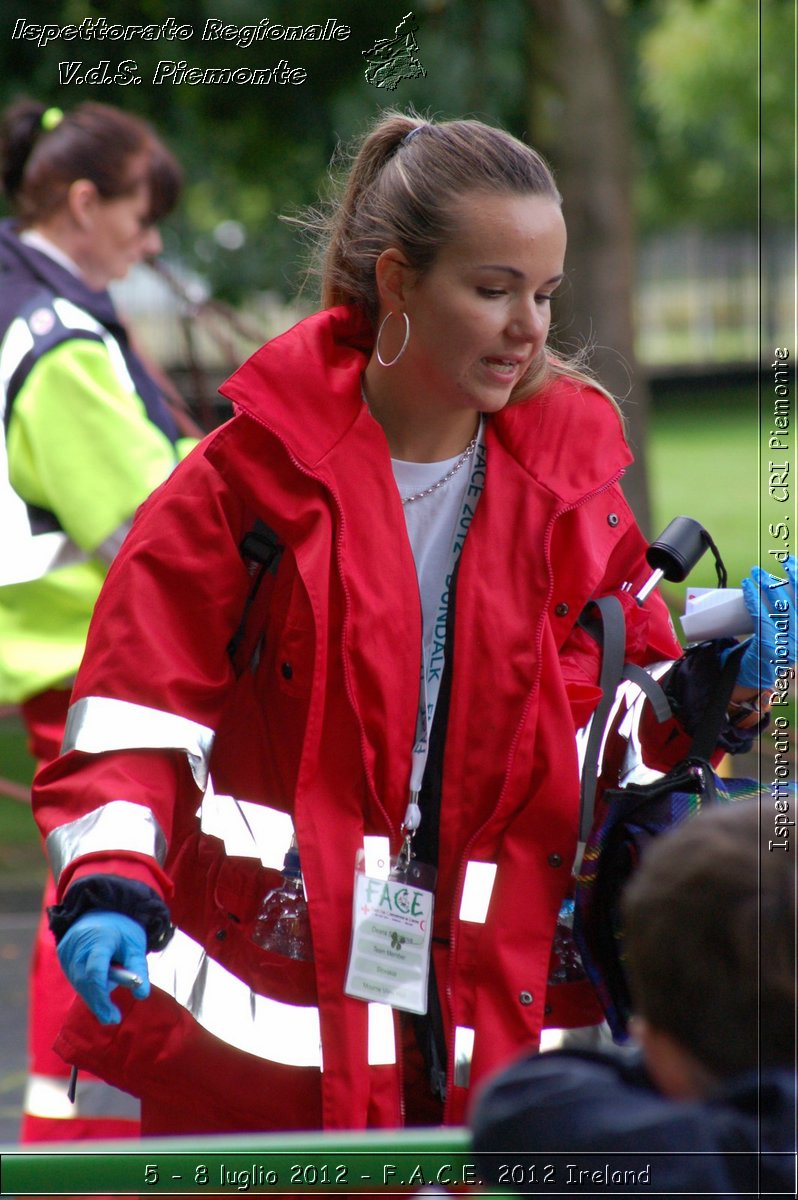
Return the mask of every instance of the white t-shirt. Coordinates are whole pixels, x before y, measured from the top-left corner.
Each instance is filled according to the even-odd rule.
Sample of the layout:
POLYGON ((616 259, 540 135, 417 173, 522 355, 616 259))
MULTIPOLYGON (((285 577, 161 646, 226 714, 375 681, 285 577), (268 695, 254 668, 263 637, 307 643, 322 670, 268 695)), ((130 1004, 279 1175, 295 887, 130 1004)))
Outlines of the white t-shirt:
MULTIPOLYGON (((470 463, 464 463, 462 468, 447 482, 428 495, 404 506, 406 525, 417 572, 423 620, 423 644, 428 654, 433 650, 433 641, 444 641, 445 628, 435 630, 436 620, 446 586, 446 573, 455 532, 455 526, 462 512, 470 474, 470 463)), ((405 498, 430 487, 447 474, 459 460, 459 455, 451 459, 432 463, 415 463, 392 459, 393 472, 400 495, 405 498)))

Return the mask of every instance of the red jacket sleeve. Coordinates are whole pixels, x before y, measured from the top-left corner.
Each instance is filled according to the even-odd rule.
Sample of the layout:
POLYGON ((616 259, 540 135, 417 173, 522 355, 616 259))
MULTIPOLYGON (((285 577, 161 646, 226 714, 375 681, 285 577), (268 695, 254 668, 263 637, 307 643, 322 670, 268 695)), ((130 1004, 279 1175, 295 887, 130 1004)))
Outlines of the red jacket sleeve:
MULTIPOLYGON (((635 522, 618 487, 612 504, 626 523, 626 528, 609 557, 603 575, 593 587, 590 600, 611 595, 617 596, 623 606, 626 632, 625 661, 643 666, 678 658, 682 652, 666 604, 655 589, 641 607, 633 597, 652 572, 645 559, 647 544, 635 522)), ((575 731, 586 725, 600 698, 599 679, 601 664, 601 648, 595 637, 576 622, 560 648, 560 664, 570 702, 575 731)))
POLYGON ((44 838, 58 831, 56 838, 72 848, 59 881, 60 895, 72 880, 101 870, 136 879, 168 897, 168 881, 155 856, 130 839, 114 846, 108 832, 113 823, 107 822, 102 835, 82 839, 89 851, 77 854, 85 828, 111 803, 120 800, 142 808, 119 810, 169 847, 193 821, 200 800, 201 764, 193 774, 180 737, 195 738, 209 749, 235 679, 226 647, 240 620, 251 581, 238 549, 247 519, 239 501, 232 498, 200 450, 194 453, 142 507, 101 593, 90 628, 85 655, 73 692, 72 709, 90 711, 96 740, 91 754, 75 748, 39 772, 34 789, 34 812, 44 838), (177 735, 173 746, 148 742, 149 730, 163 725, 162 714, 172 716, 177 735))

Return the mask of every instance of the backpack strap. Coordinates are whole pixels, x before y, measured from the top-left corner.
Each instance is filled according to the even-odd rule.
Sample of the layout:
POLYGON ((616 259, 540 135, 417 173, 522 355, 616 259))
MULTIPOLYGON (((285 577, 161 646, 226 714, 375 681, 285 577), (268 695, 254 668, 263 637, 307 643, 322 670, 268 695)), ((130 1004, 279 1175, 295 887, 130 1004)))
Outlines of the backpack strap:
POLYGON ((625 642, 625 622, 622 605, 616 596, 606 596, 592 602, 599 614, 600 622, 598 630, 594 630, 589 622, 584 622, 583 626, 600 644, 602 651, 599 684, 602 696, 592 718, 586 746, 581 780, 579 841, 585 842, 592 826, 599 765, 599 753, 612 702, 623 674, 625 642))
POLYGON ((260 519, 256 519, 241 541, 239 550, 252 579, 251 586, 244 605, 238 626, 226 649, 237 677, 249 668, 254 670, 258 662, 266 625, 266 618, 276 576, 285 547, 275 532, 260 519))
MULTIPOLYGON (((586 843, 593 822, 601 745, 617 687, 625 679, 632 680, 645 694, 659 723, 674 715, 667 697, 658 683, 639 666, 623 662, 625 646, 625 621, 622 605, 616 596, 607 596, 591 602, 598 612, 600 622, 580 618, 579 624, 602 645, 602 658, 599 682, 602 697, 593 715, 586 745, 581 782, 579 840, 586 843)), ((708 762, 715 750, 737 676, 740 659, 745 650, 745 642, 728 653, 717 687, 713 692, 693 736, 688 758, 708 762)))
POLYGON ((633 663, 625 663, 626 630, 623 606, 617 596, 610 595, 593 600, 588 607, 597 609, 599 621, 581 617, 579 623, 601 646, 602 653, 599 683, 602 695, 592 719, 586 745, 581 780, 579 838, 580 842, 586 841, 593 822, 601 746, 617 689, 623 680, 632 680, 645 694, 659 723, 673 716, 668 699, 660 685, 642 668, 633 663))
POLYGON ((621 678, 635 683, 645 693, 659 724, 673 716, 671 705, 663 688, 645 669, 634 663, 625 663, 621 678))
POLYGON ((737 678, 740 660, 747 648, 747 642, 742 642, 728 653, 716 687, 711 694, 694 734, 689 753, 689 758, 698 758, 708 761, 715 750, 720 733, 723 726, 732 692, 737 678))

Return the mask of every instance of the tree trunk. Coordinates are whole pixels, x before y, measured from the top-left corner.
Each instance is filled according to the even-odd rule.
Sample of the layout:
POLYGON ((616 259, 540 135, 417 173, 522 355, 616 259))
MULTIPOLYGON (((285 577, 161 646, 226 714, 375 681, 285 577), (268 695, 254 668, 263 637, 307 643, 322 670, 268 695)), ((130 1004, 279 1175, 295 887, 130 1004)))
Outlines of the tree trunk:
POLYGON ((604 386, 623 404, 628 437, 637 461, 624 477, 624 490, 646 535, 650 534, 650 513, 645 465, 645 445, 649 391, 647 381, 635 359, 633 302, 635 282, 635 245, 632 200, 634 148, 622 18, 603 0, 527 0, 530 140, 547 156, 555 171, 568 230, 566 281, 554 308, 555 342, 565 350, 588 346, 591 369, 604 386))

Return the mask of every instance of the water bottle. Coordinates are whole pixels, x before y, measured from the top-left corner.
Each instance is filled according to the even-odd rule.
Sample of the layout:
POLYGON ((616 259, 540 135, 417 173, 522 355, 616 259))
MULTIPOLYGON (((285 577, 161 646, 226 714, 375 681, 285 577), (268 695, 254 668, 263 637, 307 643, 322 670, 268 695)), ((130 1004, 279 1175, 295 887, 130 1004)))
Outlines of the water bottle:
POLYGON ((574 900, 566 898, 563 902, 558 917, 552 951, 552 963, 548 983, 576 982, 587 977, 573 936, 574 900))
POLYGON ((295 837, 284 858, 282 883, 267 893, 263 901, 252 935, 252 941, 261 948, 296 960, 313 961, 313 953, 309 917, 301 876, 299 854, 295 837))

